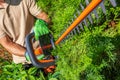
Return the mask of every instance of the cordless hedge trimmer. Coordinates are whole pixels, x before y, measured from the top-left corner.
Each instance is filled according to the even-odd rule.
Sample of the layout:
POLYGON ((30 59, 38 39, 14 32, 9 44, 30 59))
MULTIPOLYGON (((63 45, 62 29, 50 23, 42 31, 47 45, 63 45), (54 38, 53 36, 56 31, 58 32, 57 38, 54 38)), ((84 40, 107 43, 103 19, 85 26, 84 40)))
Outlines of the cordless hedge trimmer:
POLYGON ((53 71, 55 68, 55 57, 51 55, 51 51, 54 47, 55 49, 52 33, 51 35, 47 27, 48 26, 46 22, 42 20, 37 19, 35 24, 34 31, 34 32, 27 35, 26 40, 26 46, 27 50, 26 57, 27 60, 32 62, 33 65, 39 68, 44 68, 44 70, 46 73, 49 72, 53 72, 53 71), (32 45, 35 41, 39 42, 39 46, 38 48, 34 50, 33 45, 32 45))

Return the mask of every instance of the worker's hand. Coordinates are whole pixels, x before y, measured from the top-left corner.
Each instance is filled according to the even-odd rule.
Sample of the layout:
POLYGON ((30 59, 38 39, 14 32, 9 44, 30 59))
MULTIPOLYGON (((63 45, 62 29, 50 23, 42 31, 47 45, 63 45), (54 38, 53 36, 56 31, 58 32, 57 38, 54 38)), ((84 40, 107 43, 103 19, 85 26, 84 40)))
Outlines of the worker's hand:
MULTIPOLYGON (((36 55, 37 60, 41 60, 45 57, 44 54, 38 54, 40 55, 36 55)), ((30 58, 27 51, 25 53, 25 57, 27 61, 30 61, 30 58)))
POLYGON ((45 35, 43 34, 48 34, 49 32, 49 30, 47 26, 49 25, 44 21, 39 19, 37 19, 35 23, 34 31, 35 35, 35 39, 38 40, 40 36, 45 35))

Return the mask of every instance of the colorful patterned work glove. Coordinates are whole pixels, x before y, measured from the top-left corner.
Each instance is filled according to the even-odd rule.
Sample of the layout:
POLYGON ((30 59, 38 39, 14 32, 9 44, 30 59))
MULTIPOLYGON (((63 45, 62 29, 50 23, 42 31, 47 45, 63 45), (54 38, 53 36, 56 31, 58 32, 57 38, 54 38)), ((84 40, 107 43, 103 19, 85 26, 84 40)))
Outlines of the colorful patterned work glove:
POLYGON ((44 35, 49 33, 49 30, 47 26, 49 25, 44 21, 40 19, 37 19, 35 23, 34 31, 35 35, 35 39, 38 40, 40 36, 44 35))

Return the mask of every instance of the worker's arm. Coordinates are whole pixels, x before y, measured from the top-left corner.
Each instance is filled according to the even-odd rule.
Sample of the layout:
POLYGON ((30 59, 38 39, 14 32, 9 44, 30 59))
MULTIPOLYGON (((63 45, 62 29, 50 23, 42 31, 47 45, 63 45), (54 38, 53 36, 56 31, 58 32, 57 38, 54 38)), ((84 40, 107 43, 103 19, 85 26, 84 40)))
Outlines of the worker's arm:
POLYGON ((47 14, 43 11, 41 11, 36 17, 39 19, 41 19, 45 21, 49 24, 50 22, 50 20, 47 14))
POLYGON ((13 42, 12 41, 7 35, 1 38, 0 39, 0 43, 6 50, 12 54, 19 56, 24 56, 24 54, 26 50, 26 49, 18 44, 17 44, 13 42))

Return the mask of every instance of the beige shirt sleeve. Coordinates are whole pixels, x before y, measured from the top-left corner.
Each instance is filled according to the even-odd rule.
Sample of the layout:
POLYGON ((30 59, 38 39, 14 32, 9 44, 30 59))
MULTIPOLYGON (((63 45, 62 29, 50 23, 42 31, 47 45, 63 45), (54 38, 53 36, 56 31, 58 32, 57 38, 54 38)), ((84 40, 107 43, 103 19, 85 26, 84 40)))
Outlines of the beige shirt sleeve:
POLYGON ((27 0, 28 2, 28 7, 30 12, 33 16, 37 16, 41 11, 40 7, 37 6, 36 0, 27 0))
POLYGON ((4 37, 6 35, 4 31, 0 28, 0 38, 4 37))

